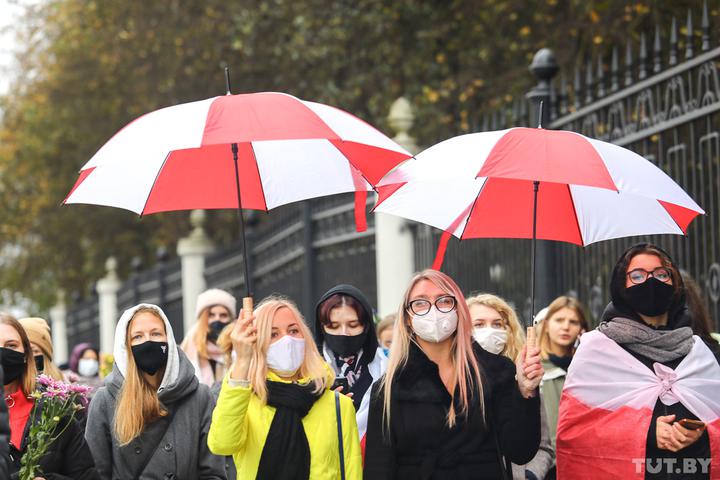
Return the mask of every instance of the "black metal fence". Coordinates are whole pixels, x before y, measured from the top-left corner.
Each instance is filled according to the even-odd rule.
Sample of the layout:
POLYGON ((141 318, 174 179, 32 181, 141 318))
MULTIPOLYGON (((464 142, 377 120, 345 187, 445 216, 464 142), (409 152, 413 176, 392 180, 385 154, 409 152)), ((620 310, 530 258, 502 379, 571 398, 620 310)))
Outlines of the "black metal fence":
MULTIPOLYGON (((685 39, 679 39, 675 19, 666 37, 656 28, 652 50, 643 35, 637 48, 629 41, 623 49, 624 61, 620 63, 620 49, 615 48, 610 57, 588 61, 585 68, 575 67, 570 85, 565 72, 551 85, 557 69, 549 55, 536 57, 535 73, 540 83, 526 98, 515 100, 509 109, 475 119, 479 131, 536 124, 538 99, 550 106, 543 124, 553 129, 570 130, 626 147, 644 156, 664 170, 706 210, 707 214, 693 221, 686 237, 671 235, 629 238, 603 242, 582 248, 556 242, 539 242, 538 287, 545 301, 565 292, 575 294, 588 305, 592 318, 597 319, 609 299, 608 284, 609 273, 620 254, 627 246, 641 240, 649 240, 667 248, 678 263, 694 277, 703 290, 718 329, 720 313, 720 47, 712 47, 707 12, 705 5, 698 40, 689 12, 685 39)), ((479 239, 460 242, 450 241, 443 269, 455 277, 466 291, 492 291, 509 298, 527 319, 529 308, 530 240, 479 239)), ((440 233, 420 226, 416 231, 416 261, 419 268, 430 266, 440 233)))

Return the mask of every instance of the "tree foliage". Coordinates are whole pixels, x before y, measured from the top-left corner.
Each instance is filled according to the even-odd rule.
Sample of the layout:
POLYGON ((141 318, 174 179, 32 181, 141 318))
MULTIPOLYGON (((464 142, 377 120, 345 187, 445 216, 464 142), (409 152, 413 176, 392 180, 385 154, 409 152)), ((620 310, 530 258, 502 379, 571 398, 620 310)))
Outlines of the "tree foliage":
MULTIPOLYGON (((0 262, 0 284, 34 299, 42 309, 52 303, 55 288, 85 293, 102 273, 104 261, 110 254, 120 258, 121 273, 127 273, 131 258, 140 257, 150 262, 159 245, 173 250, 175 241, 188 231, 186 213, 171 213, 139 218, 128 212, 93 206, 61 206, 81 167, 112 134, 135 117, 160 107, 225 93, 222 65, 231 66, 235 92, 283 91, 343 108, 387 131, 385 120, 390 103, 401 94, 409 98, 418 111, 414 133, 424 145, 467 130, 480 112, 497 109, 513 95, 524 94, 534 82, 526 67, 537 48, 553 47, 561 65, 570 66, 592 54, 608 54, 610 46, 619 45, 657 23, 667 25, 672 14, 678 16, 681 25, 688 7, 698 10, 697 1, 647 2, 564 0, 445 1, 307 0, 181 0, 130 2, 94 0, 49 0, 27 12, 21 30, 23 45, 18 55, 20 70, 11 92, 0 100, 3 114, 0 130, 0 229, 3 252, 0 262)), ((217 240, 228 242, 235 234, 234 217, 227 211, 212 214, 210 227, 217 240)))

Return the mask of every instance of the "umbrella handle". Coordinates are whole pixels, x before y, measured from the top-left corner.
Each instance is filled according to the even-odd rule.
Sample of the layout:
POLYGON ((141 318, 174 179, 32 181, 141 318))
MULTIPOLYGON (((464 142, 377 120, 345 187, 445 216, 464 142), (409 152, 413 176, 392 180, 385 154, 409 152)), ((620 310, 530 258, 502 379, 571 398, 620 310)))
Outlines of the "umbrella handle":
POLYGON ((531 349, 536 347, 536 333, 535 326, 528 326, 527 328, 526 347, 527 350, 531 349))
POLYGON ((251 297, 244 297, 242 302, 243 306, 243 316, 248 317, 252 315, 254 307, 253 302, 253 298, 251 297))

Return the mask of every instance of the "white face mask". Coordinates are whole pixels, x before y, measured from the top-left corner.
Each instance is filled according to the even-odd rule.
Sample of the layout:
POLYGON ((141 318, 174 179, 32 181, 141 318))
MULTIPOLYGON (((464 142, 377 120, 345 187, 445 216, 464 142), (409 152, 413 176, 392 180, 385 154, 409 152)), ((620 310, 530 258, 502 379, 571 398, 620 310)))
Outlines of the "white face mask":
POLYGON ((98 374, 99 369, 99 365, 97 360, 93 359, 80 359, 78 365, 78 372, 81 376, 88 377, 93 377, 98 374))
POLYGON ((305 340, 302 338, 296 338, 289 335, 286 335, 270 345, 267 354, 267 363, 268 367, 280 376, 287 377, 294 375, 303 363, 305 355, 305 340))
POLYGON ((439 312, 434 305, 427 314, 421 316, 413 315, 411 322, 412 327, 415 333, 422 339, 429 342, 439 343, 450 337, 456 331, 458 322, 457 310, 446 313, 439 312))
POLYGON ((482 348, 487 351, 494 354, 500 354, 504 348, 507 342, 508 334, 506 330, 489 327, 479 327, 473 329, 473 337, 482 348))

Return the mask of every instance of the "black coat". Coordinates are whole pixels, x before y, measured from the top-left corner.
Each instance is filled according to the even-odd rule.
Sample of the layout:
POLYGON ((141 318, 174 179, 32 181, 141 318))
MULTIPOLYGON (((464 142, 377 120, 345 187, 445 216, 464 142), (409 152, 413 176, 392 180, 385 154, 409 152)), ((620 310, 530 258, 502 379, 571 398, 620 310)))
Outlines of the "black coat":
POLYGON ((503 455, 515 464, 524 464, 531 460, 538 450, 540 439, 540 407, 539 394, 529 400, 521 397, 515 378, 515 365, 505 357, 492 354, 473 343, 474 352, 482 371, 487 425, 484 425, 476 391, 467 417, 459 417, 453 429, 447 426, 446 417, 451 398, 440 377, 437 365, 429 359, 419 347, 412 342, 407 363, 394 379, 389 436, 383 434, 383 391, 375 385, 371 402, 366 443, 364 478, 374 480, 391 479, 436 480, 502 479, 501 466, 496 440, 503 455))
MULTIPOLYGON (((40 461, 41 473, 38 475, 47 480, 101 480, 96 470, 91 453, 85 440, 83 432, 75 420, 64 419, 60 427, 61 429, 67 426, 61 435, 50 447, 40 461)), ((11 461, 10 470, 11 474, 18 474, 22 453, 25 449, 31 424, 38 421, 40 417, 40 410, 33 413, 26 424, 22 439, 20 452, 10 445, 10 455, 11 461)))

